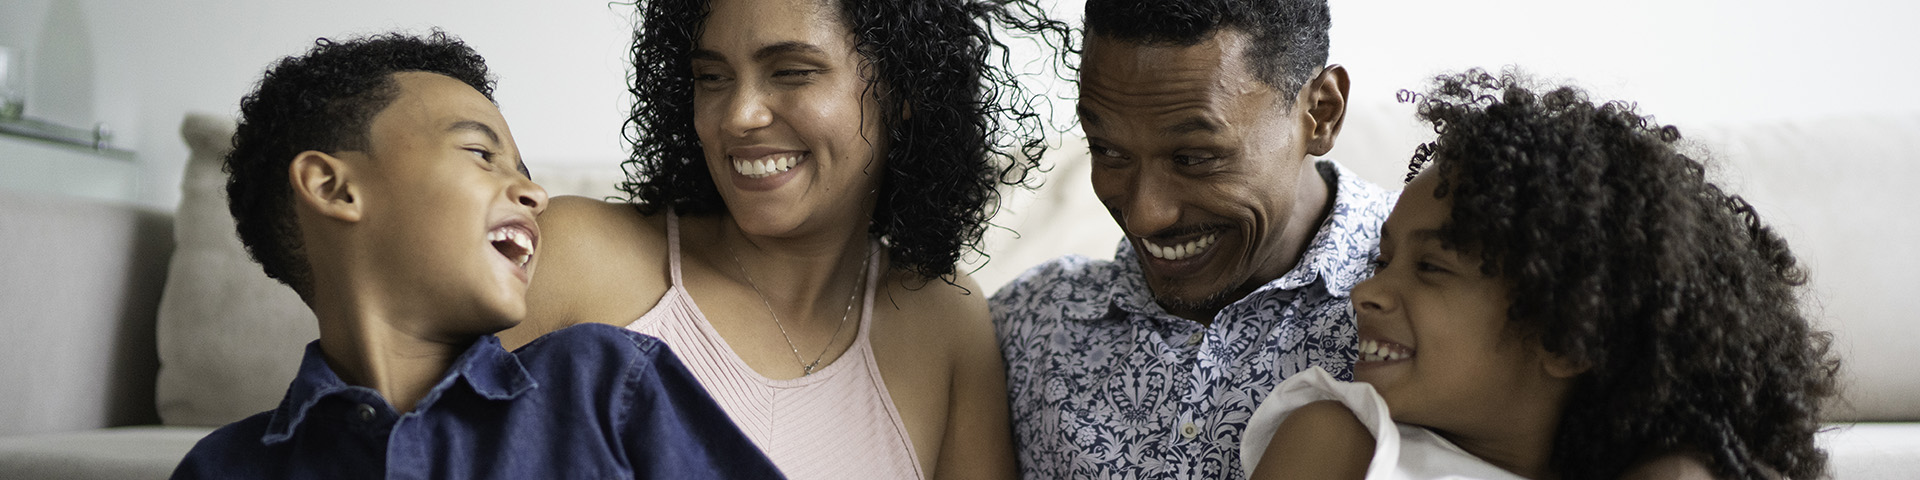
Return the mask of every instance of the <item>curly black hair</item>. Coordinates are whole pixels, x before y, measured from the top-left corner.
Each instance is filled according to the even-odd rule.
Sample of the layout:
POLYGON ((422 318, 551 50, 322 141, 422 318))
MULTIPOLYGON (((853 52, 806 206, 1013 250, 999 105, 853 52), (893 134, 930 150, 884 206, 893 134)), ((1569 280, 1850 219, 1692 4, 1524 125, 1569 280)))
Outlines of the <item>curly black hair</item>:
POLYGON ((1479 69, 1439 77, 1426 95, 1402 94, 1434 128, 1439 138, 1418 148, 1409 169, 1437 168, 1441 181, 1435 196, 1453 198, 1450 218, 1441 231, 1444 243, 1481 256, 1485 274, 1502 276, 1511 286, 1509 321, 1552 351, 1591 368, 1576 378, 1553 447, 1552 465, 1566 478, 1614 478, 1636 463, 1671 454, 1698 454, 1719 478, 1813 478, 1822 475, 1827 457, 1814 443, 1822 400, 1834 393, 1838 361, 1829 353, 1830 334, 1813 330, 1796 296, 1806 277, 1783 239, 1759 219, 1750 203, 1707 180, 1705 166, 1682 152, 1679 130, 1635 113, 1635 105, 1619 102, 1593 103, 1581 89, 1560 86, 1540 95, 1526 86, 1527 79, 1511 70, 1496 76, 1479 69))
MULTIPOLYGON (((1329 32, 1331 24, 1329 8, 1325 0, 1088 0, 1085 5, 1085 26, 1087 34, 1150 45, 1190 46, 1206 40, 1221 30, 1230 28, 1246 33, 1253 43, 1243 54, 1254 76, 1270 87, 1289 93, 1298 91, 1326 64, 1330 47, 1329 32)), ((1283 95, 1284 101, 1291 105, 1293 96, 1283 95)))
POLYGON ((253 91, 241 99, 238 124, 223 169, 230 175, 227 185, 228 202, 242 243, 267 274, 294 289, 303 299, 312 300, 311 269, 304 253, 300 229, 292 207, 292 191, 287 172, 292 159, 306 151, 335 152, 367 149, 370 123, 399 93, 392 74, 403 72, 432 72, 458 79, 492 100, 493 83, 483 58, 458 39, 436 29, 424 38, 399 32, 338 41, 320 37, 304 55, 282 58, 269 67, 253 91))
MULTIPOLYGON (((887 132, 884 169, 869 234, 884 240, 892 264, 925 279, 951 280, 963 249, 982 254, 978 243, 999 200, 999 186, 1026 186, 1045 152, 1044 121, 1035 111, 1044 98, 1030 92, 1010 67, 1008 48, 997 28, 1008 27, 1017 35, 1064 38, 1070 27, 1049 18, 1032 0, 939 0, 932 1, 838 0, 840 22, 856 35, 856 49, 876 73, 866 89, 879 97, 878 115, 887 132), (912 105, 911 118, 901 118, 906 105, 912 105)), ((710 11, 707 0, 655 0, 638 3, 642 16, 630 51, 634 67, 630 91, 636 97, 626 134, 634 149, 622 166, 628 178, 619 186, 642 213, 654 214, 669 206, 681 214, 717 213, 727 209, 705 164, 701 143, 695 131, 690 54, 710 11)))

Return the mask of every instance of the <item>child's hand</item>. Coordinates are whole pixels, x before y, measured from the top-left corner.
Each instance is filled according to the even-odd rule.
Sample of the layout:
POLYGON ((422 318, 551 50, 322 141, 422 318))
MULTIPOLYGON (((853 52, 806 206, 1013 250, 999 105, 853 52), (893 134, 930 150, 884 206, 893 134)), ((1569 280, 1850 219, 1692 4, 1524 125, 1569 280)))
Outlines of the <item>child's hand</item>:
POLYGON ((1250 479, 1364 479, 1375 448, 1375 440, 1372 434, 1347 407, 1337 401, 1323 400, 1304 405, 1292 412, 1280 423, 1250 479))

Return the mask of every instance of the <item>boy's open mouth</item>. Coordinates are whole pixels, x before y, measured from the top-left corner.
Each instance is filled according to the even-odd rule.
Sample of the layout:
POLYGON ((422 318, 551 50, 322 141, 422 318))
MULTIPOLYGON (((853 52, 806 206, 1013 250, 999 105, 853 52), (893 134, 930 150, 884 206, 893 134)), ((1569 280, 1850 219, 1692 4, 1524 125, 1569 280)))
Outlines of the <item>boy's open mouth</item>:
POLYGON ((510 261, 516 265, 524 268, 529 261, 534 250, 533 233, 521 225, 507 225, 491 230, 488 234, 488 240, 492 246, 510 261))

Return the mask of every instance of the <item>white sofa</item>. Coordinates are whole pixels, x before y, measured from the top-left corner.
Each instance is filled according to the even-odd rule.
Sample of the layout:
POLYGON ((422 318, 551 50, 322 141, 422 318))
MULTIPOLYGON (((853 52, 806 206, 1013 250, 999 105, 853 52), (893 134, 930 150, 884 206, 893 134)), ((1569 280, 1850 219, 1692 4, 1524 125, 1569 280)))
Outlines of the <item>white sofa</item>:
MULTIPOLYGON (((233 126, 226 117, 195 115, 182 124, 182 132, 192 149, 180 207, 173 213, 0 191, 0 266, 11 274, 1 277, 0 394, 0 478, 164 478, 187 449, 213 427, 275 406, 297 365, 302 346, 317 335, 311 317, 289 291, 264 277, 240 249, 224 206, 218 162, 233 126)), ((1920 251, 1903 248, 1905 240, 1920 237, 1920 217, 1898 183, 1920 174, 1920 114, 1683 130, 1722 159, 1737 191, 1745 193, 1783 230, 1815 275, 1811 301, 1825 327, 1834 331, 1844 362, 1845 397, 1831 411, 1836 428, 1821 437, 1832 454, 1835 478, 1913 478, 1920 469, 1920 370, 1908 365, 1904 343, 1920 335, 1910 312, 1920 311, 1920 296, 1906 291, 1920 286, 1920 251)), ((1109 257, 1119 233, 1086 185, 1085 149, 1070 143, 1055 158, 1044 189, 1008 196, 1003 213, 988 240, 992 261, 973 273, 988 293, 1034 263, 1067 252, 1109 257)), ((1396 187, 1412 145, 1426 138, 1405 107, 1362 107, 1353 112, 1334 156, 1377 183, 1396 187)), ((536 179, 557 194, 611 195, 620 170, 612 165, 585 169, 535 168, 536 179)))

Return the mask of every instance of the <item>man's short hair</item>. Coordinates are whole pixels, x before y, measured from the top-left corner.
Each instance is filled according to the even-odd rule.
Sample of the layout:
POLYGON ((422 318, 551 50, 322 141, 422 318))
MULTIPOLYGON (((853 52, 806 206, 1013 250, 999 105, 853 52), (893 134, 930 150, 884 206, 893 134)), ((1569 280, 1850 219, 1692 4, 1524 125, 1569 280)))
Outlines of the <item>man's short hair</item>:
POLYGON ((229 207, 242 242, 267 275, 287 285, 311 302, 311 269, 303 250, 300 228, 294 213, 288 171, 292 158, 304 151, 336 152, 368 149, 371 120, 397 97, 399 91, 392 74, 403 72, 431 72, 458 79, 492 100, 493 85, 483 58, 458 39, 437 30, 425 37, 394 33, 338 41, 320 38, 305 55, 282 58, 271 65, 252 93, 243 97, 232 152, 225 158, 229 207))
MULTIPOLYGON (((1088 0, 1085 9, 1085 25, 1088 37, 1097 36, 1149 45, 1191 46, 1207 40, 1223 29, 1239 30, 1250 37, 1251 45, 1244 54, 1254 76, 1271 87, 1290 93, 1299 91, 1328 60, 1330 16, 1326 0, 1088 0)), ((1289 105, 1294 98, 1290 95, 1283 95, 1289 105)))

